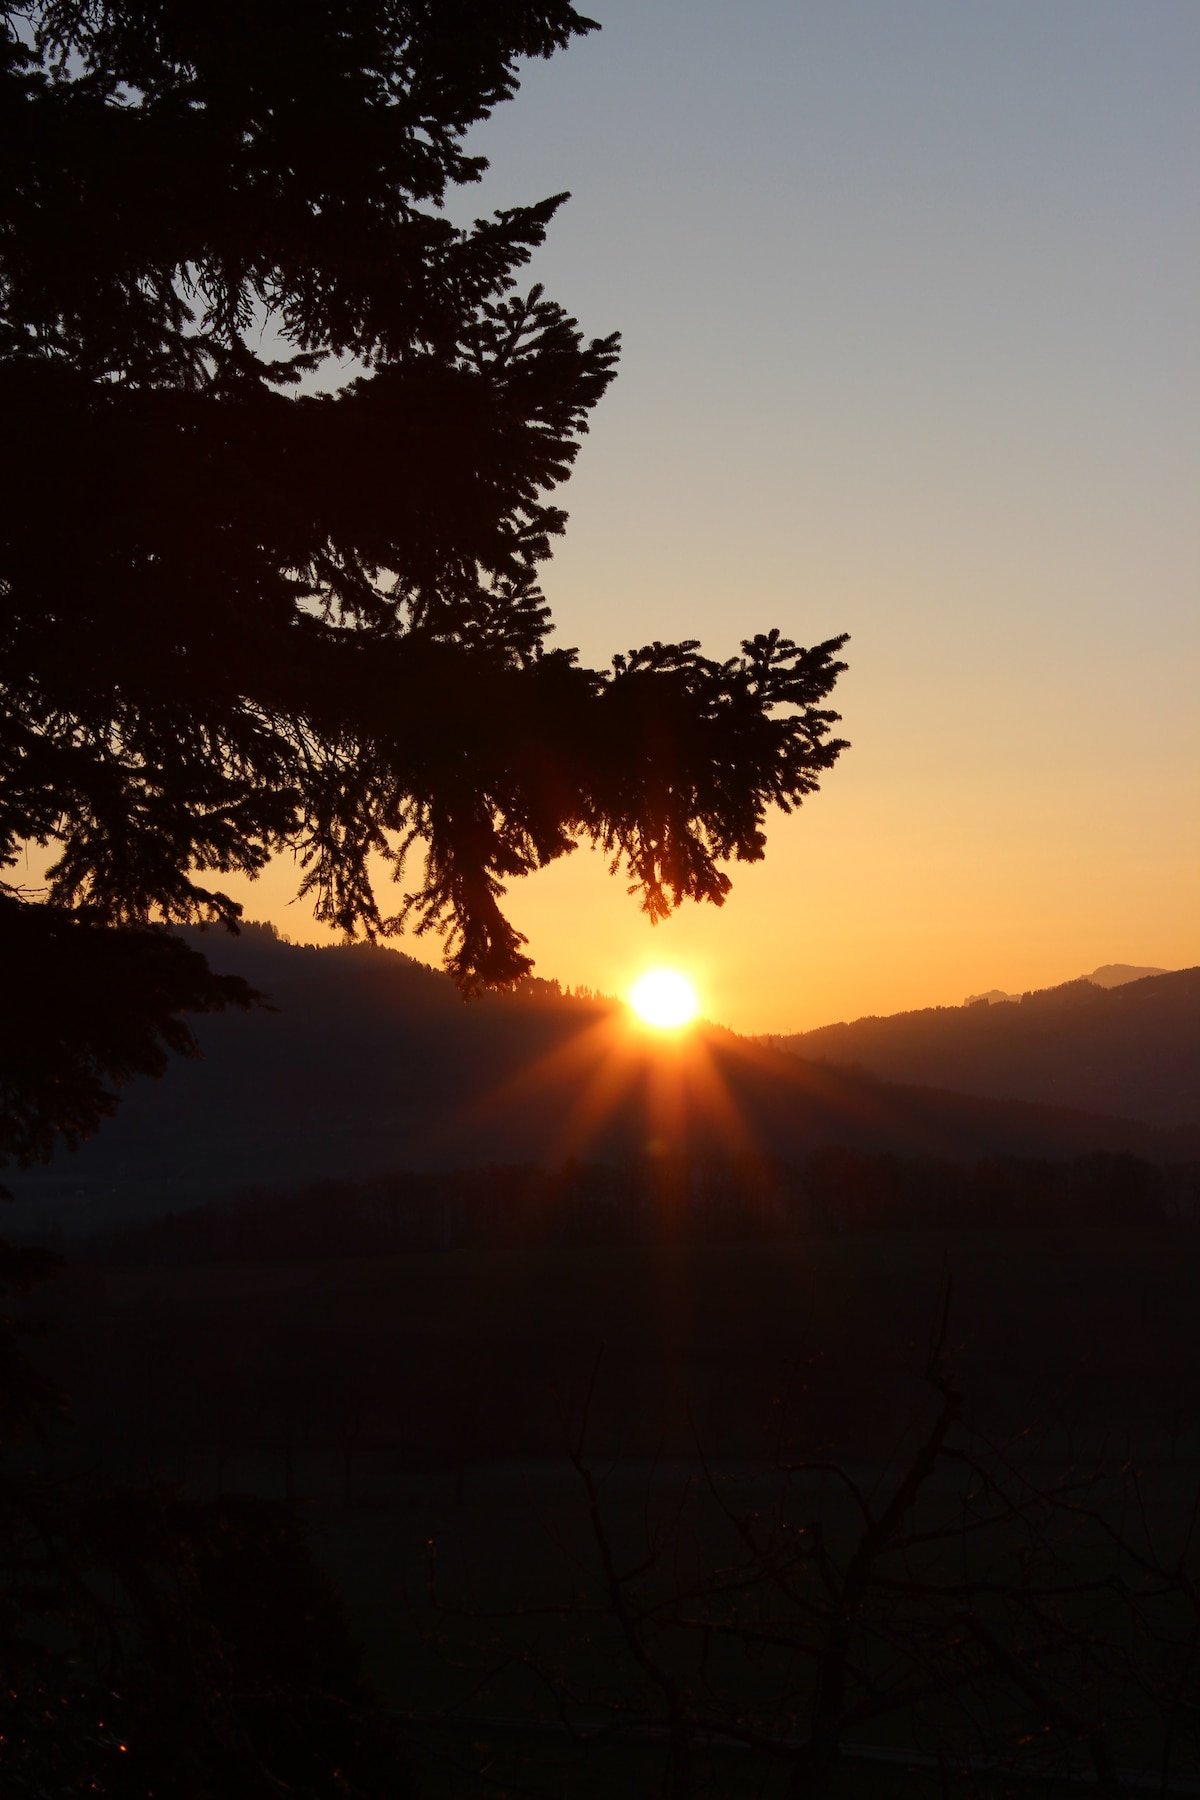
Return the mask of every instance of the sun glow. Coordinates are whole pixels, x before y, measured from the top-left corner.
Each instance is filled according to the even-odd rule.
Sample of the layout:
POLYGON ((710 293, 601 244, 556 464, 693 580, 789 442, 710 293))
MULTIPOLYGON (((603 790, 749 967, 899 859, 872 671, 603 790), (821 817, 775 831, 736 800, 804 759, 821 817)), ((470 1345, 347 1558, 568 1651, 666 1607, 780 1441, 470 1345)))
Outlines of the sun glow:
POLYGON ((631 1007, 642 1021, 658 1029, 673 1029, 685 1025, 695 1017, 698 1010, 698 999, 694 986, 682 975, 670 969, 655 969, 642 976, 630 991, 629 1000, 631 1007))

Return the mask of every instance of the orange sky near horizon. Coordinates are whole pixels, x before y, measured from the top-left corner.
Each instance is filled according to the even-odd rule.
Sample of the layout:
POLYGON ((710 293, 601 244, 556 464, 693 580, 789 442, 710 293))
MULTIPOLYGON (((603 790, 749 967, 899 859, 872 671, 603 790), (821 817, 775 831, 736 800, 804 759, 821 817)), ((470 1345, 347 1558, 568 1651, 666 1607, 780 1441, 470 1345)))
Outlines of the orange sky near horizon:
MULTIPOLYGON (((743 1033, 803 1030, 842 1019, 961 1001, 992 986, 1013 992, 1053 985, 1111 961, 1175 968, 1200 962, 1195 902, 1200 859, 1153 794, 1125 793, 1123 811, 1138 824, 1137 842, 1122 834, 1127 857, 1115 867, 1105 848, 1104 823, 1113 795, 1082 783, 1038 798, 1016 788, 997 796, 966 775, 943 780, 931 806, 930 786, 872 780, 870 768, 856 778, 850 753, 820 795, 772 829, 764 863, 733 868, 733 892, 723 908, 688 905, 663 924, 650 926, 600 855, 585 849, 509 890, 508 911, 526 935, 540 975, 622 996, 651 965, 676 967, 695 981, 704 1015, 743 1033), (1083 812, 1084 833, 1062 830, 1062 815, 1073 808, 1083 812), (960 820, 952 835, 943 830, 947 813, 960 820), (1080 835, 1091 839, 1091 855, 1081 854, 1080 835)), ((252 918, 266 919, 298 942, 337 942, 338 934, 315 925, 304 903, 289 904, 296 885, 291 863, 277 863, 256 883, 226 881, 252 918)), ((402 937, 394 945, 423 961, 439 961, 438 940, 402 937)))

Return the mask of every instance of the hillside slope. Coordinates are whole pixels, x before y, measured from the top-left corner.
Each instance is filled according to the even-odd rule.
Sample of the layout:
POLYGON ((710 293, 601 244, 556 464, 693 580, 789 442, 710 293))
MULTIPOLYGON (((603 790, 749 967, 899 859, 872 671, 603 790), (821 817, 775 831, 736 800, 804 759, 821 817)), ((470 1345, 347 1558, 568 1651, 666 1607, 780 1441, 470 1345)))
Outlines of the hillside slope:
POLYGON ((45 1204, 70 1229, 193 1205, 254 1184, 297 1185, 321 1176, 361 1177, 396 1168, 439 1169, 502 1161, 556 1166, 571 1155, 616 1162, 655 1149, 727 1154, 753 1150, 792 1159, 825 1145, 963 1160, 996 1153, 1063 1158, 1106 1149, 1166 1162, 1200 1156, 1200 1132, 1170 1134, 1128 1120, 882 1082, 872 1075, 799 1058, 709 1026, 673 1043, 638 1029, 613 1002, 564 996, 549 984, 465 1005, 446 976, 389 950, 365 947, 299 948, 251 927, 237 941, 211 933, 201 940, 216 967, 245 975, 271 999, 273 1009, 200 1020, 201 1060, 175 1063, 164 1081, 135 1083, 98 1138, 44 1170, 10 1180, 26 1220, 45 1204))
POLYGON ((951 1090, 1139 1117, 1160 1127, 1200 1126, 1200 967, 1107 987, 1083 980, 1023 995, 1017 1004, 990 1005, 981 1000, 956 1008, 938 1008, 837 1024, 769 1041, 802 1057, 862 1069, 889 1081, 929 1084, 951 1090))

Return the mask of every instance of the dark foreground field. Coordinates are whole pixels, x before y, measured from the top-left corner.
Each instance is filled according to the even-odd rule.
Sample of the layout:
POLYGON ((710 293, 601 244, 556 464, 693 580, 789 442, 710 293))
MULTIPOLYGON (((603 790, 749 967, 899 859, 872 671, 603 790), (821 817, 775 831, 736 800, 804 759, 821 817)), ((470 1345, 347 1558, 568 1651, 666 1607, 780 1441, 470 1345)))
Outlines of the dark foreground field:
MULTIPOLYGON (((818 1236, 805 1243, 455 1252, 314 1263, 157 1269, 74 1266, 56 1283, 56 1328, 43 1351, 73 1398, 74 1423, 52 1452, 55 1465, 139 1480, 157 1474, 200 1495, 249 1490, 302 1502, 383 1694, 412 1721, 413 1755, 425 1794, 651 1795, 662 1791, 667 1735, 605 1583, 603 1538, 620 1566, 659 1557, 628 1591, 638 1607, 711 1604, 718 1572, 736 1564, 736 1519, 754 1516, 772 1530, 820 1529, 836 1555, 851 1553, 857 1517, 840 1473, 781 1474, 797 1456, 842 1464, 875 1507, 940 1404, 922 1374, 951 1276, 946 1362, 966 1403, 960 1430, 982 1456, 1016 1457, 1025 1487, 1052 1490, 1103 1466, 1096 1504, 1119 1520, 1133 1503, 1119 1468, 1134 1469, 1155 1543, 1181 1543, 1200 1470, 1200 1230, 1180 1228, 1073 1232, 896 1232, 818 1236)), ((955 1773, 972 1748, 937 1700, 849 1733, 860 1755, 837 1774, 837 1796, 1025 1792, 1041 1765, 1027 1754, 1020 1788, 1000 1769, 955 1773), (939 1769, 931 1744, 955 1747, 939 1769)), ((729 1718, 757 1710, 781 1742, 805 1677, 794 1656, 764 1647, 747 1661, 744 1645, 707 1670, 729 1718)), ((788 1768, 778 1756, 701 1731, 693 1744, 695 1793, 785 1794, 788 1768)), ((1161 1775, 1148 1717, 1134 1704, 1113 1727, 1120 1768, 1161 1775)), ((912 1516, 924 1530, 962 1512, 957 1475, 940 1471, 912 1516)), ((656 1639, 670 1668, 694 1676, 695 1640, 675 1618, 656 1639)), ((1021 1695, 985 1702, 999 1736, 1014 1734, 1021 1695)), ((1075 1576, 1093 1570, 1094 1549, 1078 1539, 1062 1552, 1075 1576)), ((1015 1537, 993 1549, 1007 1581, 1024 1553, 1015 1537)), ((1170 1759, 1172 1786, 1196 1775, 1181 1739, 1170 1759)), ((1082 1749, 1044 1767, 1090 1769, 1082 1749)), ((744 1566, 731 1588, 749 1596, 744 1566)))
POLYGON ((59 1328, 47 1349, 75 1400, 77 1432, 131 1468, 147 1460, 198 1486, 244 1481, 302 1492, 350 1489, 352 1499, 382 1498, 412 1471, 559 1455, 575 1430, 597 1352, 604 1357, 589 1433, 595 1448, 623 1458, 657 1454, 665 1424, 683 1417, 711 1457, 761 1458, 787 1409, 790 1422, 842 1454, 882 1453, 910 1413, 946 1274, 954 1281, 948 1326, 957 1370, 975 1417, 997 1429, 1019 1422, 1074 1450, 1121 1442, 1154 1459, 1195 1456, 1200 1407, 1200 1230, 1178 1229, 836 1233, 791 1243, 449 1252, 268 1265, 125 1269, 74 1264, 54 1286, 59 1328))

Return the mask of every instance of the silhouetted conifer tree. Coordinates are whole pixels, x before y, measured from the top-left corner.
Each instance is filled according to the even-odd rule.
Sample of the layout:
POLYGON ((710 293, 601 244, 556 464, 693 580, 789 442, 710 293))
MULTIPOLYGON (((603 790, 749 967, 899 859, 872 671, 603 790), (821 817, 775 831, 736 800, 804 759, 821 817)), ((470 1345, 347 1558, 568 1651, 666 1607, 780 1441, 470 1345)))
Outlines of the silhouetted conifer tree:
MULTIPOLYGON (((514 284, 564 195, 456 228, 440 208, 449 191, 481 174, 464 136, 517 87, 519 58, 548 55, 594 27, 564 0, 257 0, 184 6, 176 0, 0 0, 0 447, 5 503, 0 558, 0 867, 26 842, 58 846, 46 905, 80 932, 72 950, 82 995, 88 958, 105 954, 94 928, 126 929, 126 961, 147 957, 143 1050, 109 1065, 116 1076, 153 1061, 172 1012, 234 997, 153 943, 149 921, 236 920, 239 908, 209 877, 259 870, 273 853, 292 848, 319 917, 352 933, 412 926, 448 933, 447 963, 466 993, 519 978, 532 966, 499 903, 506 883, 590 838, 624 866, 653 918, 687 897, 721 902, 730 884, 722 862, 762 856, 765 808, 798 804, 840 753, 826 709, 842 638, 806 650, 770 631, 721 664, 691 643, 649 645, 594 671, 555 648, 537 574, 565 520, 549 494, 568 475, 589 415, 615 372, 616 337, 588 340, 555 302, 514 284), (390 915, 374 889, 369 859, 401 863, 417 846, 424 870, 390 915)), ((32 896, 12 887, 0 934, 30 951, 32 896)), ((52 1107, 26 1134, 36 1147, 61 1123, 52 1107)))

